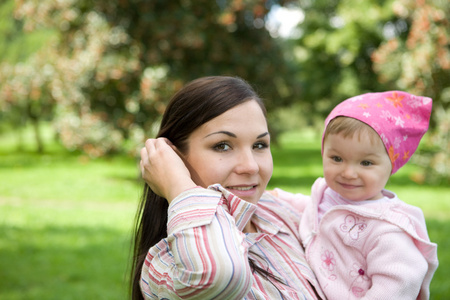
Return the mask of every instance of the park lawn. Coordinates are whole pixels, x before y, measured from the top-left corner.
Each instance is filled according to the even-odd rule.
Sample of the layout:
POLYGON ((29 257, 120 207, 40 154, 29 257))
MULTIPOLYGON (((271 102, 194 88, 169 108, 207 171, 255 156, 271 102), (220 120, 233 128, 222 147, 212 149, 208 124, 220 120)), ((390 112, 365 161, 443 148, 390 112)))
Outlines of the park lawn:
POLYGON ((140 192, 133 160, 121 158, 90 160, 81 156, 67 156, 56 153, 43 156, 29 155, 2 155, 0 165, 0 232, 0 299, 127 299, 126 274, 132 224, 136 205, 140 192), (19 161, 26 161, 28 165, 23 165, 19 161))
MULTIPOLYGON (((23 152, 14 152, 10 143, 0 137, 0 246, 0 299, 10 300, 17 299, 127 299, 127 278, 131 232, 137 203, 141 193, 142 182, 138 178, 137 158, 121 156, 97 159, 92 159, 81 154, 67 152, 56 144, 51 144, 45 154, 39 155, 27 149, 23 152)), ((440 265, 431 283, 431 299, 444 299, 450 295, 450 276, 448 268, 450 257, 450 245, 446 233, 450 231, 450 210, 449 187, 418 185, 409 179, 409 174, 420 171, 417 167, 409 166, 392 177, 389 187, 408 203, 421 207, 426 215, 431 240, 438 243, 440 265)), ((304 134, 293 132, 281 136, 281 146, 273 146, 274 174, 268 188, 280 187, 292 192, 309 193, 310 186, 321 173, 320 145, 317 137, 311 131, 304 134)))

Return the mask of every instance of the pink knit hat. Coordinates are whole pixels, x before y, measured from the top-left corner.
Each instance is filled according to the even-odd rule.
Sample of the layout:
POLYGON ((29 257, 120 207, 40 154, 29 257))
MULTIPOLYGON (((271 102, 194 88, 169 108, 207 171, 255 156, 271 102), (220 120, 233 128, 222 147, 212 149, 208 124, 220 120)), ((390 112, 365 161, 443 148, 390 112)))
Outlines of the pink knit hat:
MULTIPOLYGON (((432 98, 416 96, 402 91, 387 91, 389 92, 371 93, 364 94, 347 99, 336 106, 325 120, 325 129, 331 120, 339 116, 351 117, 367 124, 377 132, 383 142, 392 163, 392 169, 391 174, 393 174, 408 161, 416 150, 422 137, 428 129, 432 106, 432 98)), ((323 151, 323 136, 322 138, 322 153, 323 151)))

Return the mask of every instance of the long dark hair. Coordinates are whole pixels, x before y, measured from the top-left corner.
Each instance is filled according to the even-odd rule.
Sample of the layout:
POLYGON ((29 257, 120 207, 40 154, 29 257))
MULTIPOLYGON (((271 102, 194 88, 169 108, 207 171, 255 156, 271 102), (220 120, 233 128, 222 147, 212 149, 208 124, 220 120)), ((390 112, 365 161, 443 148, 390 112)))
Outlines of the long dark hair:
MULTIPOLYGON (((249 84, 240 78, 223 76, 213 76, 200 78, 189 83, 174 95, 168 105, 161 122, 160 128, 157 137, 167 137, 183 154, 188 151, 187 139, 193 131, 203 124, 234 107, 247 101, 254 100, 259 104, 265 116, 266 110, 263 102, 249 84)), ((134 230, 133 256, 130 287, 133 300, 143 299, 140 289, 140 281, 142 266, 149 249, 167 236, 167 214, 168 204, 167 200, 157 195, 145 184, 142 198, 138 208, 134 230)), ((273 276, 265 270, 255 265, 254 261, 249 261, 252 270, 273 278, 273 276)))

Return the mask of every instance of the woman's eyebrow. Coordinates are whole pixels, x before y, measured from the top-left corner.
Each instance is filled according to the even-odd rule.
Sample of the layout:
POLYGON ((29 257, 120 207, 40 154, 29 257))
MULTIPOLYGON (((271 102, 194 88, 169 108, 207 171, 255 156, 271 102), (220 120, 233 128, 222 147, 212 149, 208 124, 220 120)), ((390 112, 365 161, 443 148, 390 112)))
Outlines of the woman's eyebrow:
MULTIPOLYGON (((215 134, 224 134, 234 138, 238 138, 237 137, 234 133, 227 131, 219 131, 211 133, 206 136, 205 137, 205 138, 215 134)), ((265 132, 257 136, 257 139, 259 139, 268 135, 269 135, 269 132, 265 132)))
POLYGON ((257 138, 258 139, 266 136, 269 135, 269 132, 265 132, 265 133, 258 135, 257 138))
POLYGON ((232 137, 236 138, 237 137, 234 133, 227 131, 216 131, 218 132, 214 132, 209 134, 205 136, 205 138, 215 134, 224 134, 229 136, 232 137))

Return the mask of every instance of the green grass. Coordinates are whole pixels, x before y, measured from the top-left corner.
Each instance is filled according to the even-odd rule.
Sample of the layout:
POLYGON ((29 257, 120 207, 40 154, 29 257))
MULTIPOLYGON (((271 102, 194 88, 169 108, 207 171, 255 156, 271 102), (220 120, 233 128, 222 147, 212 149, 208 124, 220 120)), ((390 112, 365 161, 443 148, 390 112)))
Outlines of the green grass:
MULTIPOLYGON (((136 159, 119 156, 94 160, 78 153, 69 153, 56 144, 50 143, 45 154, 39 155, 32 152, 30 145, 26 144, 22 152, 14 151, 14 138, 0 135, 0 299, 10 300, 19 299, 127 299, 127 276, 131 229, 137 202, 141 192, 141 183, 138 179, 136 159)), ((409 166, 392 177, 388 188, 393 190, 405 201, 422 208, 426 216, 431 240, 437 242, 440 264, 431 285, 432 299, 446 299, 450 294, 450 244, 447 234, 450 230, 450 188, 442 186, 417 185, 409 179, 409 174, 421 170, 414 166, 409 166)), ((269 188, 280 187, 292 192, 301 192, 309 194, 311 184, 321 173, 320 145, 317 137, 311 131, 305 134, 293 133, 282 135, 281 140, 282 147, 273 147, 275 170, 269 188)))
MULTIPOLYGON (((15 151, 15 140, 9 136, 2 136, 0 142, 0 299, 127 299, 127 276, 132 223, 141 189, 136 159, 119 156, 94 160, 80 154, 67 152, 55 143, 48 144, 46 153, 39 155, 33 152, 30 144, 24 144, 24 151, 19 152, 15 151)), ((23 140, 30 140, 27 134, 23 140)))

